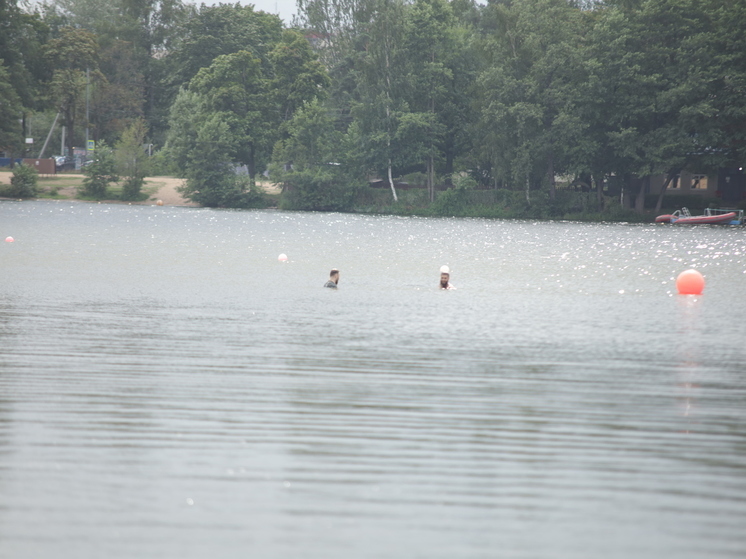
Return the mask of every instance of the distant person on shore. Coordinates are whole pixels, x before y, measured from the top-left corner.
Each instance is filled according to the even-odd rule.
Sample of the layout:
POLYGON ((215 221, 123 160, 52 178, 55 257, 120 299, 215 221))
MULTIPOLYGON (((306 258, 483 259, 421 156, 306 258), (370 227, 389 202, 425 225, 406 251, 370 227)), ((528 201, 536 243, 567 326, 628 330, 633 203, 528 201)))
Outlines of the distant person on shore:
POLYGON ((450 274, 450 270, 448 266, 445 265, 440 268, 440 283, 439 285, 440 289, 456 289, 449 283, 450 274))
POLYGON ((327 288, 332 288, 336 289, 338 287, 338 283, 340 274, 339 269, 333 268, 330 273, 330 277, 328 281, 323 286, 327 288))

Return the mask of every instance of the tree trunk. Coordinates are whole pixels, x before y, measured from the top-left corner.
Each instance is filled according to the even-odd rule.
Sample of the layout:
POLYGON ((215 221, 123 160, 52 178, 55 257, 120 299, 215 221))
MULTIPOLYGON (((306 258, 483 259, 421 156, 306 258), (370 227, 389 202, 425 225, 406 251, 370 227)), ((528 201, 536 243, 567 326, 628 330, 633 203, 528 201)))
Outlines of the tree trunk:
POLYGON ((392 167, 391 160, 389 157, 388 164, 388 179, 393 196, 395 202, 399 201, 398 200, 397 194, 394 185, 392 177, 392 167))
POLYGON ((604 208, 603 187, 603 179, 594 178, 592 174, 591 181, 596 183, 597 202, 598 210, 602 212, 604 208))
POLYGON ((26 111, 23 111, 22 116, 21 122, 22 130, 22 135, 23 147, 21 150, 23 159, 27 156, 28 148, 28 144, 24 143, 27 136, 27 128, 28 124, 27 119, 27 115, 26 111))
POLYGON ((655 212, 656 216, 660 211, 662 206, 662 201, 665 195, 667 189, 673 178, 677 175, 679 171, 670 171, 662 187, 657 200, 655 208, 655 212))
POLYGON ((390 112, 391 96, 390 98, 391 84, 390 70, 389 51, 390 47, 389 42, 389 37, 386 35, 385 54, 386 82, 387 86, 386 91, 387 105, 386 103, 387 131, 387 150, 389 155, 387 163, 388 163, 388 179, 395 203, 399 201, 398 200, 392 177, 391 141, 392 132, 391 129, 391 116, 390 112))
POLYGON ((249 149, 249 161, 247 162, 247 166, 250 179, 253 182, 255 179, 256 172, 255 155, 255 147, 252 142, 249 149))
POLYGON ((547 167, 547 171, 549 182, 549 196, 551 201, 555 201, 556 197, 556 188, 554 168, 553 153, 551 150, 548 155, 547 167))
POLYGON ((435 194, 434 195, 435 190, 434 181, 434 159, 432 155, 431 155, 428 161, 428 185, 430 196, 430 203, 434 202, 435 194))
MULTIPOLYGON (((435 189, 434 184, 434 158, 432 154, 434 149, 433 142, 433 137, 431 133, 430 138, 430 154, 427 165, 428 169, 428 181, 430 196, 430 203, 434 202, 435 195, 434 193, 435 189)), ((435 100, 433 95, 431 93, 430 102, 430 113, 434 115, 435 111, 435 100)), ((435 55, 434 50, 431 53, 431 63, 435 63, 435 55)))
POLYGON ((74 131, 75 119, 73 111, 68 108, 66 111, 67 137, 66 136, 68 152, 69 156, 74 157, 74 131))
POLYGON ((640 182, 640 187, 635 200, 635 209, 636 213, 643 213, 645 208, 645 198, 646 192, 649 188, 650 182, 650 175, 648 175, 640 182))
POLYGON ((454 149, 455 141, 452 134, 449 134, 446 139, 445 150, 445 180, 446 184, 452 184, 451 178, 453 174, 454 170, 454 155, 455 147, 454 149))
POLYGON ((529 175, 527 172, 526 177, 526 183, 525 194, 527 203, 530 204, 530 184, 529 175))

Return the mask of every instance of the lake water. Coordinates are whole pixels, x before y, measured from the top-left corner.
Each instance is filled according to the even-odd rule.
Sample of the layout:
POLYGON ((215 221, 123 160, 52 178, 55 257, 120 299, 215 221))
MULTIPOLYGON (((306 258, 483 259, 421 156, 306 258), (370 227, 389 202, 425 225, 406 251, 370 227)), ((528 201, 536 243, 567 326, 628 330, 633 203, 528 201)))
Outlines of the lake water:
POLYGON ((41 201, 0 203, 0 238, 16 238, 0 245, 0 558, 444 558, 742 558, 746 553, 746 228, 418 218, 157 207, 41 201), (708 281, 702 297, 676 295, 675 277, 690 266, 700 270, 708 281), (456 290, 438 291, 439 267, 448 264, 456 290), (322 288, 332 266, 342 269, 338 291, 322 288))

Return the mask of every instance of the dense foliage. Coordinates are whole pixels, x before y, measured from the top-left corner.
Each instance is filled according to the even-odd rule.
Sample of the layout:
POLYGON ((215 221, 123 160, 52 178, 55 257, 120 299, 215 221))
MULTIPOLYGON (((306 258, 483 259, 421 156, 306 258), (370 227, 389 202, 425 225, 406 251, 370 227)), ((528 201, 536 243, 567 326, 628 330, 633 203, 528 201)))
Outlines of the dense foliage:
POLYGON ((85 177, 83 180, 83 186, 81 194, 92 199, 100 200, 107 197, 107 189, 111 183, 119 180, 116 167, 115 155, 112 149, 107 145, 105 141, 101 141, 95 149, 93 159, 83 170, 85 177))
POLYGON ((16 166, 10 180, 10 185, 2 190, 2 195, 17 198, 30 198, 37 195, 38 175, 36 169, 32 166, 22 164, 16 166))
MULTIPOLYGON (((116 147, 115 172, 127 178, 124 198, 138 198, 148 151, 188 180, 184 194, 207 206, 256 207, 265 202, 254 181, 269 169, 271 180, 284 186, 281 202, 287 208, 345 210, 363 204, 368 179, 381 178, 396 208, 408 207, 414 198, 395 186, 412 176, 428 193, 419 204, 433 213, 468 213, 477 195, 461 180, 469 175, 475 188, 509 192, 494 196, 482 206, 502 204, 500 209, 552 216, 609 209, 609 194, 623 191, 639 212, 646 206, 645 178, 657 173, 673 177, 683 170, 709 173, 721 166, 743 166, 746 151, 746 2, 739 0, 494 0, 480 6, 473 0, 298 0, 298 28, 288 29, 278 17, 239 4, 191 5, 179 0, 49 0, 36 9, 14 0, 0 0, 0 149, 20 154, 32 120, 47 124, 31 136, 45 135, 56 113, 67 130, 67 147, 82 146, 86 127, 94 139, 116 147), (557 188, 556 176, 595 188, 595 195, 571 200, 557 188)), ((100 196, 100 185, 91 178, 89 195, 100 196)))
POLYGON ((147 128, 145 123, 141 118, 131 124, 123 133, 121 138, 115 147, 115 159, 117 168, 124 181, 122 187, 121 199, 127 201, 136 201, 143 197, 141 190, 150 167, 148 155, 143 149, 147 135, 147 128))

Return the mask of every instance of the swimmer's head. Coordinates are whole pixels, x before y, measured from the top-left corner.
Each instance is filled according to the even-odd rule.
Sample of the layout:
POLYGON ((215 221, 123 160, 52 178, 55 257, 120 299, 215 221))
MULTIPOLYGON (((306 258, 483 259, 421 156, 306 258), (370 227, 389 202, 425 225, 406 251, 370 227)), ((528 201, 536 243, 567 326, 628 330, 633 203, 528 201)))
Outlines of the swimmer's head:
POLYGON ((449 287, 450 269, 446 264, 440 268, 440 287, 444 289, 448 289, 449 287))

